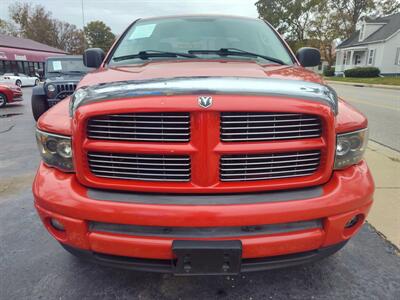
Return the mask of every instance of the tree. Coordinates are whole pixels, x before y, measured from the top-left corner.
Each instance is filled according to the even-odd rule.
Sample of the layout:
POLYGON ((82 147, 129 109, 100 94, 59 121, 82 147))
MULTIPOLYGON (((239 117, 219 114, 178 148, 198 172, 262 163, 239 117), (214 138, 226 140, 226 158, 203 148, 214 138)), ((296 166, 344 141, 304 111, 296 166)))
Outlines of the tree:
POLYGON ((255 5, 256 5, 260 18, 267 21, 289 40, 295 41, 300 44, 307 39, 307 34, 312 20, 315 14, 314 12, 321 0, 258 0, 255 5))
POLYGON ((398 13, 400 12, 400 1, 398 0, 379 0, 381 1, 377 1, 376 6, 377 12, 378 10, 379 15, 384 16, 393 14, 398 13))
POLYGON ((18 36, 18 34, 17 29, 13 23, 5 21, 5 20, 0 19, 0 34, 2 34, 14 36, 18 36))
POLYGON ((329 5, 329 0, 322 0, 318 6, 316 10, 316 15, 311 24, 308 34, 312 40, 316 41, 317 45, 321 52, 323 58, 327 61, 329 66, 333 65, 335 61, 334 46, 336 42, 339 38, 344 38, 346 37, 344 28, 341 25, 341 18, 340 14, 336 11, 331 11, 329 5))
POLYGON ((16 31, 19 36, 33 40, 65 51, 72 54, 82 54, 85 46, 85 37, 83 31, 79 29, 74 25, 52 18, 51 12, 47 11, 43 6, 39 5, 34 6, 34 7, 27 3, 17 3, 9 7, 10 14, 10 18, 15 22, 17 29, 16 31))
POLYGON ((85 41, 85 36, 83 30, 79 30, 76 26, 68 23, 57 20, 55 20, 55 25, 57 37, 56 43, 58 48, 62 49, 69 53, 74 54, 83 54, 85 47, 86 42, 85 41))
POLYGON ((115 36, 111 31, 110 27, 107 26, 104 22, 100 21, 92 21, 85 26, 84 29, 85 34, 89 47, 100 48, 107 52, 114 42, 115 36))
POLYGON ((58 47, 56 37, 57 35, 55 25, 50 12, 46 11, 44 7, 40 5, 33 7, 27 3, 15 3, 14 5, 10 6, 9 10, 11 19, 15 22, 18 28, 19 35, 25 38, 31 39, 54 47, 58 47))
POLYGON ((346 36, 349 37, 352 33, 356 31, 356 27, 361 17, 365 16, 373 12, 376 6, 375 1, 379 3, 379 0, 330 0, 329 5, 333 12, 337 13, 338 21, 342 23, 341 26, 342 26, 346 36))

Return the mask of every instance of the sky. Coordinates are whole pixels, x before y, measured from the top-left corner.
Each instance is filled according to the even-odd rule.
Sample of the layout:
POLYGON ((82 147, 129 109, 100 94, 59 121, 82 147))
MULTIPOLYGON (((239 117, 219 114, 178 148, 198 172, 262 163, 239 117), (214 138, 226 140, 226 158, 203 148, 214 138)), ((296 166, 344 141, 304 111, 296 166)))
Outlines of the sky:
MULTIPOLYGON (((55 18, 74 24, 81 28, 83 27, 82 6, 83 1, 84 21, 86 23, 95 20, 100 20, 104 22, 109 26, 115 34, 120 34, 132 22, 136 19, 154 16, 172 15, 181 14, 226 14, 242 16, 254 17, 258 16, 256 8, 254 4, 257 0, 68 0, 18 0, 21 2, 28 2, 34 5, 39 4, 43 6, 52 13, 55 18)), ((17 0, 0 0, 0 18, 8 20, 8 6, 17 0)))

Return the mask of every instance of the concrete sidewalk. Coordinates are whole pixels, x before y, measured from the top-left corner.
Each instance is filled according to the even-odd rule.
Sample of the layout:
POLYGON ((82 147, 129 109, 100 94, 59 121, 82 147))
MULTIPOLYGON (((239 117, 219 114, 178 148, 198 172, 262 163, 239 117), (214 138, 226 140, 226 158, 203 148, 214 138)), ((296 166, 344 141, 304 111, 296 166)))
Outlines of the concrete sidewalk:
POLYGON ((376 186, 374 199, 374 203, 367 219, 368 222, 388 240, 400 249, 400 153, 377 143, 370 141, 366 153, 366 158, 374 178, 376 186))

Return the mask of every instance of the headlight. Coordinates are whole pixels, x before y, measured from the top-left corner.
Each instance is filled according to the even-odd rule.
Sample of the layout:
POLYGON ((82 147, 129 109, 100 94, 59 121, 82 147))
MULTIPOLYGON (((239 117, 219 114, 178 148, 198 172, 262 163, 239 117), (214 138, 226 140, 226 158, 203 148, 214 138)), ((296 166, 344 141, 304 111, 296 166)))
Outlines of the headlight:
POLYGON ((55 95, 56 87, 54 85, 50 84, 47 87, 47 95, 49 98, 53 98, 55 95))
POLYGON ((368 129, 361 130, 344 134, 337 134, 336 152, 334 168, 337 169, 342 169, 352 165, 356 164, 362 160, 367 145, 368 139, 368 129))
POLYGON ((47 90, 50 92, 54 92, 56 89, 54 85, 50 84, 47 86, 47 90))
POLYGON ((56 168, 61 170, 65 172, 74 172, 73 159, 72 147, 71 142, 71 138, 69 137, 58 135, 48 133, 37 130, 36 133, 36 137, 40 153, 44 162, 48 165, 56 168))

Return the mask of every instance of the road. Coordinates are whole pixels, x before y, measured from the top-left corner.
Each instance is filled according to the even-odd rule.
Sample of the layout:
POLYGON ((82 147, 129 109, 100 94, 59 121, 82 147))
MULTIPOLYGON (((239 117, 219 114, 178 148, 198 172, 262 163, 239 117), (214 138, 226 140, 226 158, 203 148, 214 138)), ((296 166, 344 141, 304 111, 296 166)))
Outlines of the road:
POLYGON ((400 90, 395 90, 376 88, 351 86, 336 84, 329 84, 335 89, 339 95, 341 97, 363 112, 368 117, 369 123, 369 129, 370 139, 379 143, 387 146, 395 150, 400 151, 400 90))
POLYGON ((181 278, 168 275, 135 272, 102 267, 81 261, 64 251, 52 237, 45 231, 34 210, 30 186, 39 161, 34 136, 34 123, 29 106, 30 89, 24 89, 25 102, 0 110, 0 299, 172 299, 307 299, 400 299, 400 260, 396 253, 396 249, 387 242, 368 225, 337 254, 323 261, 304 266, 235 276, 181 278))

